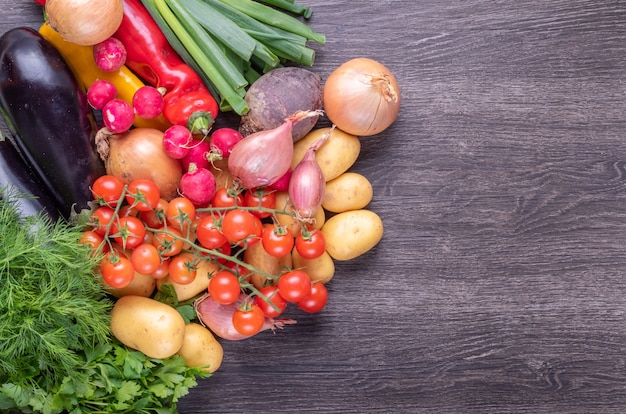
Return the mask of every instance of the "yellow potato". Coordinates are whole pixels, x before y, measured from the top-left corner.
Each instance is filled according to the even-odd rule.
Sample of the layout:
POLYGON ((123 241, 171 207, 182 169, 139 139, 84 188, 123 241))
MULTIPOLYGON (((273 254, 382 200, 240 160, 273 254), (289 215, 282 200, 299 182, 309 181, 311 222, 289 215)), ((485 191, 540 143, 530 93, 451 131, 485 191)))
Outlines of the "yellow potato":
POLYGON ((140 351, 149 357, 156 358, 167 358, 177 353, 183 343, 185 328, 185 322, 181 315, 173 307, 153 299, 140 296, 128 295, 117 300, 111 312, 111 320, 110 325, 113 335, 126 346, 140 351))
MULTIPOLYGON (((276 217, 279 223, 287 228, 294 236, 300 233, 301 229, 301 223, 295 216, 288 214, 282 214, 278 213, 276 217)), ((288 191, 276 192, 276 209, 283 210, 290 213, 293 213, 293 207, 289 200, 288 191)), ((314 216, 311 220, 310 223, 314 228, 321 229, 325 221, 325 213, 323 208, 318 208, 314 216)))
MULTIPOLYGON (((349 169, 356 161, 360 153, 361 145, 359 138, 355 136, 335 128, 328 139, 316 152, 316 160, 322 171, 325 181, 329 181, 337 177, 349 169)), ((332 129, 331 128, 319 128, 312 131, 294 144, 294 151, 291 168, 295 168, 302 159, 307 149, 318 139, 322 137, 332 129)))
POLYGON ((188 323, 185 328, 184 338, 182 346, 177 353, 184 359, 186 366, 194 368, 203 367, 203 370, 211 373, 216 371, 221 365, 223 358, 223 347, 209 330, 203 326, 197 323, 188 323))
POLYGON ((107 291, 117 298, 124 296, 131 295, 150 297, 154 292, 156 284, 156 280, 151 276, 135 272, 133 279, 129 285, 123 288, 112 288, 107 286, 107 291))
POLYGON ((369 210, 361 209, 339 213, 328 219, 321 230, 325 237, 326 241, 326 250, 333 259, 343 261, 355 258, 363 254, 373 248, 381 239, 383 235, 383 224, 381 218, 375 213, 369 210))
POLYGON ((164 284, 168 284, 172 285, 177 295, 179 301, 185 301, 207 290, 210 276, 219 270, 219 267, 213 263, 205 261, 202 261, 198 264, 196 276, 192 282, 188 284, 179 284, 172 281, 169 275, 162 279, 159 279, 156 283, 157 289, 161 290, 161 286, 164 284))
MULTIPOLYGON (((263 247, 262 242, 258 242, 248 247, 244 252, 243 258, 246 263, 253 266, 262 272, 277 277, 282 270, 288 267, 290 268, 292 264, 290 254, 282 258, 278 258, 268 254, 263 247)), ((258 289, 264 286, 267 278, 263 273, 255 272, 250 273, 250 282, 258 289)))
POLYGON ((325 192, 322 203, 322 206, 325 210, 336 213, 365 208, 370 202, 373 196, 373 189, 371 184, 367 178, 361 174, 354 172, 346 172, 338 177, 330 181, 326 185, 325 192))
POLYGON ((313 259, 306 259, 299 255, 295 248, 292 252, 293 268, 303 270, 308 274, 312 281, 318 281, 325 284, 331 280, 335 273, 335 266, 333 260, 328 252, 324 252, 320 257, 313 259))

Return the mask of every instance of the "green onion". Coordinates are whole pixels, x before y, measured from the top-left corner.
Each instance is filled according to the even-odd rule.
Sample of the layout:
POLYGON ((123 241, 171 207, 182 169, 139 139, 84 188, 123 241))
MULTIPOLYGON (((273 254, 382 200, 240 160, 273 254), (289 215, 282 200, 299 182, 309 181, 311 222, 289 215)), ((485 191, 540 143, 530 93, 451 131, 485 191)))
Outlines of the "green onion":
POLYGON ((263 4, 255 2, 251 0, 220 0, 227 4, 260 21, 272 26, 280 28, 300 35, 321 44, 325 44, 325 36, 316 32, 306 25, 292 16, 281 12, 263 4))
POLYGON ((249 110, 244 98, 247 88, 263 74, 288 62, 309 66, 314 65, 315 51, 306 44, 310 40, 324 45, 326 36, 311 29, 304 23, 288 13, 298 14, 306 18, 310 17, 312 10, 291 0, 262 0, 265 4, 249 0, 141 0, 173 48, 187 64, 196 71, 219 102, 221 111, 233 110, 241 116, 249 110))
POLYGON ((303 5, 294 3, 294 1, 286 0, 263 0, 263 2, 274 6, 290 12, 296 14, 302 15, 306 19, 310 18, 312 14, 312 9, 309 8, 303 5))

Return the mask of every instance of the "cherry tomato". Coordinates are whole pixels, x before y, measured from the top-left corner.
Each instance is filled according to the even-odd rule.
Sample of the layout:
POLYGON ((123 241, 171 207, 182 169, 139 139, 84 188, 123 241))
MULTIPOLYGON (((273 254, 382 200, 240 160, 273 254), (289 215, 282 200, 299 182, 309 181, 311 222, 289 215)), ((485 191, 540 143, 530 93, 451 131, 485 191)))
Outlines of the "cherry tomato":
POLYGON ((180 196, 182 197, 177 197, 169 201, 167 208, 165 212, 167 221, 170 225, 186 233, 195 219, 196 215, 196 207, 188 198, 180 196))
POLYGON ((298 253, 301 256, 306 259, 314 259, 321 256, 324 252, 326 248, 326 242, 323 233, 316 229, 309 229, 305 231, 301 231, 295 238, 295 247, 298 253))
MULTIPOLYGON (((263 208, 274 209, 276 205, 276 191, 271 191, 261 188, 262 189, 247 190, 244 195, 244 206, 254 208, 254 207, 263 208)), ((272 212, 259 210, 249 210, 252 214, 260 218, 265 218, 270 216, 272 212)))
POLYGON ((133 249, 130 256, 131 262, 138 273, 149 275, 157 271, 162 261, 157 249, 153 244, 142 243, 133 249))
POLYGON ((238 278, 234 273, 226 270, 221 270, 216 273, 210 278, 208 286, 208 291, 213 300, 222 305, 226 305, 234 303, 240 297, 241 290, 238 278))
POLYGON ((311 294, 311 280, 307 273, 299 269, 295 269, 280 276, 277 283, 280 295, 288 302, 296 303, 305 298, 311 294))
POLYGON ((92 230, 85 230, 81 235, 78 241, 83 244, 88 245, 93 251, 97 250, 101 245, 103 249, 108 248, 108 244, 103 244, 104 238, 99 234, 92 230))
POLYGON ((192 253, 180 253, 170 259, 170 263, 168 269, 169 276, 173 282, 183 285, 189 284, 195 279, 197 272, 197 268, 196 259, 192 253))
POLYGON ((139 211, 150 211, 157 207, 158 204, 161 197, 159 188, 152 180, 146 179, 137 179, 129 182, 126 197, 126 201, 133 206, 139 211))
POLYGON ((131 262, 126 256, 117 252, 110 252, 105 255, 100 264, 100 269, 103 280, 106 284, 114 288, 123 288, 129 285, 133 279, 135 271, 131 262))
POLYGON ((162 259, 160 264, 155 271, 150 274, 151 277, 157 280, 165 278, 168 274, 169 268, 169 264, 170 262, 168 258, 164 258, 166 259, 162 259))
POLYGON ((243 335, 253 335, 259 332, 262 328, 265 321, 265 317, 261 309, 256 304, 249 304, 246 309, 237 309, 233 314, 232 318, 233 326, 237 332, 243 335))
POLYGON ((167 200, 160 198, 155 208, 149 211, 141 211, 139 216, 146 225, 146 226, 154 228, 158 228, 163 226, 166 220, 166 212, 168 204, 167 200))
MULTIPOLYGON (((224 255, 229 256, 231 255, 232 250, 232 246, 228 243, 224 243, 223 245, 215 249, 212 249, 224 255)), ((219 263, 227 265, 229 262, 229 260, 223 257, 219 257, 215 255, 208 254, 208 256, 212 256, 214 261, 215 260, 219 263)))
POLYGON ((96 179, 92 185, 91 190, 94 199, 101 205, 107 205, 111 207, 116 207, 121 198, 124 190, 124 182, 116 176, 110 175, 102 175, 96 179))
POLYGON ((283 226, 272 224, 271 225, 265 226, 262 235, 262 244, 265 251, 271 256, 279 258, 284 257, 291 253, 295 243, 294 238, 290 232, 283 226))
POLYGON ((115 215, 115 211, 110 207, 106 206, 102 206, 97 208, 92 214, 90 220, 90 225, 93 226, 93 230, 98 234, 102 236, 105 236, 108 227, 115 215))
POLYGON ((167 231, 156 231, 153 236, 153 245, 158 249, 161 256, 169 257, 174 256, 180 253, 184 246, 184 242, 177 237, 182 237, 182 233, 178 230, 174 228, 168 228, 167 231))
POLYGON ((120 217, 112 226, 111 233, 116 243, 120 244, 123 248, 132 249, 143 243, 146 231, 145 225, 143 223, 139 218, 131 216, 124 217, 120 217))
POLYGON ((275 318, 282 314, 287 309, 287 302, 280 294, 276 285, 271 285, 260 288, 259 292, 265 296, 269 300, 267 301, 259 296, 255 296, 255 303, 263 312, 266 318, 275 318))
POLYGON ((223 187, 217 188, 213 198, 212 197, 211 206, 214 208, 228 208, 236 206, 243 206, 243 196, 239 193, 234 190, 223 187))
POLYGON ((196 229, 196 237, 201 246, 207 249, 217 249, 227 242, 226 238, 219 228, 219 219, 210 214, 203 217, 198 221, 196 229))
POLYGON ((328 293, 327 289, 324 284, 318 281, 319 282, 314 282, 311 286, 311 292, 308 296, 301 300, 297 302, 297 306, 301 309, 306 312, 313 313, 320 312, 324 308, 327 303, 328 299, 328 293))
POLYGON ((236 244, 240 243, 248 237, 257 233, 257 224, 256 219, 258 219, 247 211, 239 209, 234 209, 227 212, 222 219, 222 231, 229 243, 236 244))

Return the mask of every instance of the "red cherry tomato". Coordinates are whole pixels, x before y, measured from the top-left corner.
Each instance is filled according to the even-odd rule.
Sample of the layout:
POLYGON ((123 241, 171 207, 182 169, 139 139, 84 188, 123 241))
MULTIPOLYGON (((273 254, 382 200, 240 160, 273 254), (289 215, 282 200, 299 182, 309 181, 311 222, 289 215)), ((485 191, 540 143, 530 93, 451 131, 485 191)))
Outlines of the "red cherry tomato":
POLYGON ((265 317, 261 309, 256 304, 251 304, 245 309, 237 309, 234 313, 232 317, 233 326, 237 332, 243 335, 253 335, 259 332, 262 328, 265 321, 265 317))
POLYGON ((124 189, 124 182, 116 176, 110 175, 104 175, 97 178, 91 186, 91 190, 94 200, 103 205, 107 205, 111 207, 115 207, 121 199, 124 189))
POLYGON ((305 298, 311 294, 311 280, 307 273, 302 270, 296 269, 283 274, 279 278, 277 284, 280 295, 288 302, 296 303, 305 298))
POLYGON ((326 287, 323 283, 319 282, 314 282, 311 286, 311 294, 297 302, 297 306, 301 309, 306 312, 313 313, 319 312, 326 306, 328 299, 328 292, 326 287))
POLYGON ((268 301, 259 296, 255 296, 255 303, 263 312, 266 318, 275 318, 282 314, 287 309, 287 302, 280 294, 277 286, 273 285, 261 287, 258 291, 268 299, 268 301))
POLYGON ((326 241, 322 232, 316 229, 308 229, 300 232, 295 239, 295 247, 299 255, 306 259, 314 259, 321 256, 325 252, 326 246, 326 241))
POLYGON ((261 189, 247 190, 244 195, 244 206, 254 208, 261 208, 259 210, 249 210, 252 214, 260 218, 265 218, 270 216, 272 212, 260 210, 263 208, 274 209, 276 205, 276 191, 267 190, 262 188, 261 189))
POLYGON ((114 222, 112 226, 111 234, 114 238, 114 240, 124 248, 132 249, 143 243, 146 231, 145 225, 143 223, 139 218, 132 216, 125 216, 114 222))
POLYGON ((130 182, 127 189, 126 198, 127 202, 139 211, 150 211, 157 207, 158 204, 161 197, 159 188, 152 180, 146 179, 137 179, 130 182))
POLYGON ((131 262, 126 256, 117 252, 110 252, 105 255, 100 264, 100 269, 103 280, 106 284, 114 288, 123 288, 129 285, 133 279, 135 271, 131 262))
POLYGON ((210 279, 208 286, 208 291, 213 300, 220 304, 225 305, 232 304, 239 298, 241 291, 239 280, 235 274, 227 270, 217 271, 210 279))
POLYGON ((290 232, 283 226, 279 226, 273 224, 265 226, 263 232, 261 241, 264 249, 269 255, 279 258, 281 258, 291 253, 295 243, 294 238, 290 232))

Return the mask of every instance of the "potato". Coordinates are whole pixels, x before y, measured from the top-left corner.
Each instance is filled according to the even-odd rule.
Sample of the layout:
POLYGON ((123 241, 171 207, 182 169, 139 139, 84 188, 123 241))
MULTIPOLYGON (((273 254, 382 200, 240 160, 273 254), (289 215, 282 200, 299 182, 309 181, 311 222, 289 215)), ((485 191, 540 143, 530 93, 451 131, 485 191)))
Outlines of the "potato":
POLYGON ((326 210, 331 212, 338 213, 353 210, 363 209, 369 204, 373 196, 373 189, 371 184, 365 176, 355 172, 346 172, 327 183, 322 203, 322 207, 326 210))
MULTIPOLYGON (((276 217, 279 223, 287 228, 294 236, 300 233, 301 230, 300 223, 294 216, 287 214, 283 214, 277 213, 276 217)), ((288 212, 294 212, 293 207, 289 202, 289 197, 288 192, 284 191, 276 192, 276 208, 284 210, 288 212)), ((314 228, 321 229, 325 221, 325 213, 322 208, 318 208, 312 220, 311 224, 314 228)))
MULTIPOLYGON (((316 160, 322 171, 325 181, 329 181, 337 177, 348 170, 356 161, 360 153, 361 145, 359 138, 335 128, 328 139, 316 152, 316 160)), ((294 151, 291 168, 295 168, 302 159, 307 149, 318 139, 331 130, 331 128, 319 128, 310 132, 303 138, 294 144, 294 151)))
POLYGON ((362 209, 348 211, 336 214, 327 220, 321 230, 325 237, 326 241, 326 250, 333 259, 343 261, 355 258, 363 254, 373 248, 381 239, 383 235, 383 224, 381 218, 375 213, 369 210, 362 209))
POLYGON ((126 346, 140 351, 149 357, 156 358, 167 358, 179 351, 183 343, 185 328, 185 321, 175 308, 153 299, 140 296, 128 295, 117 300, 111 312, 111 320, 110 325, 113 335, 126 346))
POLYGON ((223 358, 223 347, 217 340, 210 330, 197 323, 190 323, 185 326, 184 338, 182 346, 177 353, 184 359, 186 366, 193 368, 204 367, 203 371, 214 373, 221 365, 223 358))
MULTIPOLYGON (((280 258, 269 255, 265 250, 261 242, 257 242, 247 248, 244 252, 243 257, 244 261, 258 269, 264 273, 277 276, 281 270, 286 267, 291 267, 292 264, 290 255, 280 258)), ((257 289, 263 287, 267 279, 266 275, 256 272, 250 274, 250 280, 257 289)))
POLYGON ((172 281, 169 275, 162 279, 159 279, 156 283, 157 289, 161 289, 162 284, 168 284, 172 285, 177 295, 179 301, 185 301, 192 298, 202 292, 207 291, 210 276, 219 270, 218 265, 207 261, 203 261, 198 264, 196 276, 192 282, 188 284, 179 284, 172 281))
POLYGON ((335 273, 335 266, 333 260, 328 252, 324 252, 320 257, 313 259, 306 259, 299 255, 296 249, 293 249, 292 254, 293 268, 303 270, 308 274, 312 281, 318 281, 325 284, 331 280, 335 273))
POLYGON ((156 284, 156 280, 151 276, 135 272, 133 279, 129 285, 123 288, 111 288, 107 286, 107 291, 117 298, 124 296, 131 295, 150 297, 154 292, 156 284))

